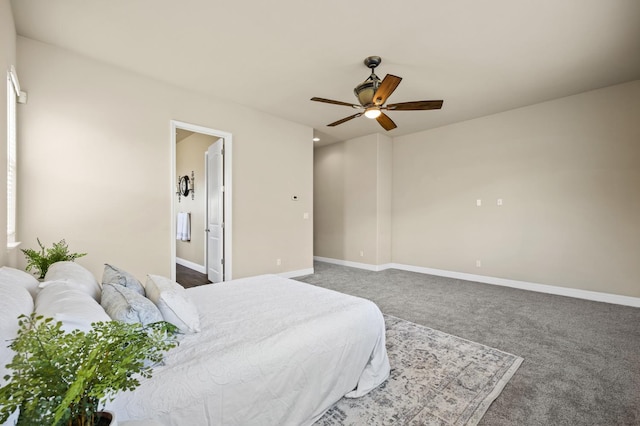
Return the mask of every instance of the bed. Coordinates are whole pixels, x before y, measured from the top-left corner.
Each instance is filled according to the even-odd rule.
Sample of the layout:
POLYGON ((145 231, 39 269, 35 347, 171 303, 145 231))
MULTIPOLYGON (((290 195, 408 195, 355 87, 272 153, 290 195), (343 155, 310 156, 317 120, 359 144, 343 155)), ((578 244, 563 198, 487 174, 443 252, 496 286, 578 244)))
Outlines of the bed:
MULTIPOLYGON (((167 352, 163 365, 155 366, 152 378, 144 379, 135 391, 121 393, 105 407, 115 413, 119 424, 152 425, 243 425, 311 425, 340 398, 362 396, 386 380, 390 371, 385 345, 385 324, 380 310, 370 301, 273 275, 267 275, 202 286, 186 290, 167 278, 148 275, 145 287, 135 277, 111 265, 106 265, 101 286, 89 271, 74 262, 58 262, 50 267, 42 283, 26 272, 7 267, 0 267, 0 342, 0 384, 13 353, 7 344, 18 331, 17 316, 33 312, 60 321, 64 330, 88 330, 93 322, 115 319, 129 321, 132 312, 142 324, 164 319, 185 330, 179 346, 167 352), (119 292, 130 294, 124 304, 110 305, 114 283, 121 286, 119 292), (170 287, 161 300, 154 299, 163 284, 170 287), (170 319, 170 313, 181 314, 170 319)), ((5 424, 13 424, 14 417, 5 424)))
POLYGON ((159 425, 311 425, 341 397, 359 397, 381 384, 389 375, 389 365, 385 345, 385 329, 383 316, 375 304, 370 301, 272 275, 265 275, 187 289, 187 293, 198 308, 201 332, 185 336, 178 347, 167 353, 164 365, 154 368, 153 377, 143 381, 135 391, 120 394, 107 408, 115 412, 119 421, 147 419, 159 425))

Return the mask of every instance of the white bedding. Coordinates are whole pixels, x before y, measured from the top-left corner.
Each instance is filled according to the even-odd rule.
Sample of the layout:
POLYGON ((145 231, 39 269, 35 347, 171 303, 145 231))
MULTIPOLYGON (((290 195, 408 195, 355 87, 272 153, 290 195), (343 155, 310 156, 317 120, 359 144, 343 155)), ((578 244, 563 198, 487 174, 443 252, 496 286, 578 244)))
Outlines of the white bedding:
POLYGON ((121 394, 107 407, 116 412, 118 421, 152 419, 163 425, 279 425, 310 425, 343 396, 356 397, 363 395, 383 382, 389 375, 389 364, 386 351, 384 318, 376 305, 369 301, 272 275, 266 275, 188 289, 188 293, 198 307, 202 332, 185 336, 180 345, 167 353, 165 365, 154 368, 152 379, 144 380, 135 391, 121 394))

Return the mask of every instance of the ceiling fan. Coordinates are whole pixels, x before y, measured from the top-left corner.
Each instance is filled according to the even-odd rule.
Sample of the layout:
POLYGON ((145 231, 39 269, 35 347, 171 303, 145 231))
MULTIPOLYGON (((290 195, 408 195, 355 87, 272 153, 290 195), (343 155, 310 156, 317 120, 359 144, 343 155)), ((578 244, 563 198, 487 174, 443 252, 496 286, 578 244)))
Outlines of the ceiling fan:
POLYGON ((388 131, 397 127, 393 120, 382 111, 401 111, 432 110, 442 108, 443 100, 435 100, 406 102, 384 105, 387 99, 395 90, 403 78, 393 75, 387 74, 382 81, 379 78, 374 72, 375 68, 382 62, 380 56, 371 56, 364 59, 364 64, 371 69, 371 75, 354 89, 354 93, 361 105, 355 104, 316 97, 311 98, 312 101, 348 106, 362 111, 327 125, 333 127, 358 117, 364 114, 367 118, 375 119, 384 129, 388 131))

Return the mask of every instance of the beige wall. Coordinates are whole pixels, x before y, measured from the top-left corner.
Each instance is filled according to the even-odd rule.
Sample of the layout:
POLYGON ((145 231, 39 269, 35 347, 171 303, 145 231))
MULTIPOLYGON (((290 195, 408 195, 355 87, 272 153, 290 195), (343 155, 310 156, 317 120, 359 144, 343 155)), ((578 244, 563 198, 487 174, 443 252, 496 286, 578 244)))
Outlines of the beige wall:
POLYGON ((19 231, 25 247, 34 247, 36 236, 48 243, 66 238, 72 250, 90 253, 79 261, 100 277, 104 261, 114 263, 143 278, 146 273, 169 275, 171 267, 171 224, 174 219, 170 204, 176 187, 171 178, 170 119, 180 120, 233 134, 233 277, 307 269, 312 267, 312 221, 303 219, 303 213, 312 210, 312 129, 228 102, 221 102, 94 61, 36 41, 18 37, 17 46, 22 84, 29 93, 29 103, 23 107, 19 121, 20 151, 19 231), (282 266, 276 267, 275 257, 282 258, 282 266), (299 201, 291 202, 291 194, 299 195, 299 201))
POLYGON ((640 95, 640 80, 606 88, 415 134, 395 138, 393 148, 393 197, 392 258, 396 263, 638 297, 640 293, 640 95), (503 207, 496 206, 498 197, 504 200, 503 207), (476 207, 476 199, 482 199, 482 207, 476 207), (481 260, 482 268, 476 268, 476 260, 481 260))
POLYGON ((392 139, 385 135, 377 134, 377 177, 376 181, 377 203, 377 265, 389 264, 392 260, 391 241, 392 212, 392 139))
MULTIPOLYGON (((345 250, 345 220, 347 200, 345 198, 346 189, 345 184, 345 143, 341 142, 314 149, 314 255, 339 259, 346 259, 347 254, 345 250)), ((350 257, 356 257, 356 253, 352 253, 350 257)))
POLYGON ((176 176, 188 175, 191 180, 191 172, 194 171, 195 187, 194 196, 180 197, 180 201, 175 204, 177 212, 187 212, 191 214, 191 241, 176 240, 176 257, 204 267, 205 263, 204 257, 205 247, 205 206, 206 202, 205 185, 205 164, 204 155, 208 147, 216 141, 219 137, 195 133, 176 143, 176 176))
MULTIPOLYGON (((21 75, 20 70, 16 63, 16 32, 9 0, 0 0, 0 63, 2 63, 2 74, 3 78, 0 84, 0 176, 7 176, 7 92, 6 77, 11 65, 15 66, 19 75, 21 75)), ((5 249, 7 241, 5 230, 0 233, 0 265, 13 265, 16 257, 14 249, 10 253, 5 249)), ((6 230, 7 218, 7 201, 6 178, 2 181, 6 183, 0 186, 0 224, 3 224, 1 229, 6 230)))
POLYGON ((375 134, 317 148, 314 154, 314 236, 314 255, 324 257, 376 265, 390 262, 391 192, 391 139, 385 136, 375 134))

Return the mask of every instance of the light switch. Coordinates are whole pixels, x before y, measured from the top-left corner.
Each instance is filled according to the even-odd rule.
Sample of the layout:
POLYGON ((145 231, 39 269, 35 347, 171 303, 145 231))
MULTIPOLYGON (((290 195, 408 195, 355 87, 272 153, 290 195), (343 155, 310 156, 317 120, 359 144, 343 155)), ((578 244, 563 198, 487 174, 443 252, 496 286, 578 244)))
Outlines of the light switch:
POLYGON ((482 203, 481 199, 477 199, 476 201, 476 205, 479 206, 483 205, 482 204, 482 203))
POLYGON ((309 219, 309 214, 308 212, 304 212, 303 215, 303 219, 309 219))

